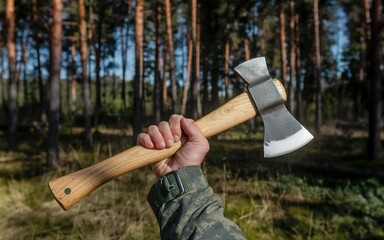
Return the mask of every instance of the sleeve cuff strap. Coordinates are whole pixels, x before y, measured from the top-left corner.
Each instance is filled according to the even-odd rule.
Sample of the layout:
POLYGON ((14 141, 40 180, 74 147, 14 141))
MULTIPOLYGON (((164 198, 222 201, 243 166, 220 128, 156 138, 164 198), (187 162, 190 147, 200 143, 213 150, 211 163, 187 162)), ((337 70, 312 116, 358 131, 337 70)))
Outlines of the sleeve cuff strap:
POLYGON ((149 193, 147 198, 153 210, 157 209, 162 205, 179 197, 193 191, 199 191, 200 189, 204 189, 208 187, 207 183, 200 166, 189 166, 168 173, 163 177, 156 182, 152 187, 149 193))

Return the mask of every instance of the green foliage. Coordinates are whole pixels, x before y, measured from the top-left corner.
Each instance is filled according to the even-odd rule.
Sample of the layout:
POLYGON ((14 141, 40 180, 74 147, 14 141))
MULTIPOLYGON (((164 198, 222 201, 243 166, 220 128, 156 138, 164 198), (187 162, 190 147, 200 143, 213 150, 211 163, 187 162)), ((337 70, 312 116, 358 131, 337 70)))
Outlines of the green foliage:
POLYGON ((122 102, 120 98, 116 98, 111 101, 108 101, 104 107, 105 111, 106 116, 117 117, 121 116, 121 111, 123 107, 122 106, 122 102))
POLYGON ((336 189, 335 194, 331 196, 333 198, 332 201, 339 203, 341 208, 348 214, 355 214, 364 216, 368 219, 384 219, 384 188, 380 182, 376 179, 368 179, 363 181, 355 183, 345 186, 338 186, 336 189))
MULTIPOLYGON (((226 216, 238 224, 249 239, 379 239, 384 237, 384 233, 380 225, 384 217, 384 185, 376 178, 336 178, 330 174, 319 175, 311 171, 293 171, 299 166, 292 162, 289 172, 281 166, 293 158, 297 161, 316 163, 318 154, 326 159, 342 146, 340 139, 322 138, 315 144, 319 147, 303 153, 283 159, 263 161, 259 150, 261 146, 261 134, 244 134, 242 127, 220 135, 218 140, 211 139, 211 151, 207 157, 204 169, 207 173, 209 183, 224 202, 226 216), (323 151, 333 145, 331 152, 323 151)), ((94 149, 86 152, 81 146, 81 137, 75 130, 62 137, 63 147, 66 151, 62 156, 62 165, 56 172, 43 172, 41 167, 44 161, 43 141, 37 141, 37 132, 26 133, 22 147, 24 154, 12 155, 17 161, 0 164, 0 216, 3 220, 0 224, 0 231, 4 240, 17 238, 22 239, 81 239, 85 238, 100 239, 122 238, 137 239, 159 239, 158 225, 145 199, 148 191, 155 179, 149 168, 142 169, 125 175, 103 186, 65 213, 53 199, 46 185, 47 181, 100 161, 129 147, 130 138, 122 136, 121 129, 103 129, 97 136, 94 149)), ((359 151, 354 151, 337 160, 339 165, 348 164, 359 151)), ((344 143, 355 149, 360 143, 344 140, 344 143)), ((2 152, 0 158, 10 157, 10 153, 2 152)), ((0 135, 1 140, 6 136, 0 135)))

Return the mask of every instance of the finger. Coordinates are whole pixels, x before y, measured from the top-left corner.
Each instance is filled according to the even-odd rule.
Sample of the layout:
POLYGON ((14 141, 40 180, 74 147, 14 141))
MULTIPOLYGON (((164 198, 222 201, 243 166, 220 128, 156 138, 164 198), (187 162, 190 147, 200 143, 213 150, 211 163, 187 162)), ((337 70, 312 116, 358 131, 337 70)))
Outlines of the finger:
POLYGON ((156 126, 154 125, 150 125, 152 126, 148 127, 148 131, 147 131, 155 147, 155 148, 160 149, 164 149, 166 146, 163 136, 159 130, 160 129, 156 126))
POLYGON ((150 136, 148 134, 144 133, 140 133, 137 138, 137 144, 141 145, 147 148, 154 148, 154 145, 152 141, 150 136))
POLYGON ((192 138, 199 137, 197 138, 204 137, 201 132, 201 131, 197 126, 193 124, 194 120, 190 119, 182 119, 180 123, 182 130, 189 138, 192 138))
POLYGON ((162 135, 166 145, 166 147, 171 147, 174 143, 174 138, 168 122, 167 122, 164 121, 159 123, 159 130, 162 135))
POLYGON ((174 114, 170 117, 169 122, 170 128, 173 135, 174 141, 175 142, 179 141, 182 135, 182 130, 180 125, 181 119, 185 118, 181 115, 174 114))

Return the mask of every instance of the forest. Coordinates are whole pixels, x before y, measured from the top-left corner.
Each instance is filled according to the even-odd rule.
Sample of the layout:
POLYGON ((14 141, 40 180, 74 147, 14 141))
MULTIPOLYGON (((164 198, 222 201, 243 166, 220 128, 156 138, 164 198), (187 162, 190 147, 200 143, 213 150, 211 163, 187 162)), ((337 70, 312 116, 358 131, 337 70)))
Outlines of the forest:
POLYGON ((382 115, 384 65, 382 59, 384 38, 383 23, 383 0, 271 0, 186 0, 3 0, 0 4, 0 239, 160 239, 158 224, 145 198, 156 178, 148 166, 126 174, 104 185, 67 211, 63 211, 54 199, 47 185, 48 181, 95 164, 136 145, 136 137, 149 126, 168 119, 174 112, 197 120, 245 91, 247 86, 235 73, 234 68, 248 59, 265 56, 270 75, 281 81, 287 94, 286 106, 295 118, 314 135, 314 140, 303 148, 284 156, 268 159, 263 157, 263 122, 256 118, 210 138, 211 149, 203 164, 203 169, 210 185, 223 202, 225 216, 239 225, 248 239, 384 239, 384 168, 382 115))

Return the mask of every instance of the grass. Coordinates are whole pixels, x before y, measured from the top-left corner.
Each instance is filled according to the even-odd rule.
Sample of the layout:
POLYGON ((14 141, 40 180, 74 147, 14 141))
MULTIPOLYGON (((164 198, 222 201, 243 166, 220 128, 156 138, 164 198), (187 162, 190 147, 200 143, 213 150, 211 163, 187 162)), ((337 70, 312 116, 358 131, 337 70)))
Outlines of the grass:
MULTIPOLYGON (((239 128, 211 140, 211 150, 203 166, 211 186, 224 202, 226 216, 239 225, 249 239, 384 239, 383 225, 384 221, 384 187, 380 178, 352 173, 340 175, 338 167, 349 167, 346 169, 379 169, 382 163, 367 163, 364 159, 364 138, 343 138, 339 136, 329 136, 319 137, 308 146, 296 152, 283 157, 266 160, 262 158, 261 145, 261 134, 239 134, 239 128), (322 170, 324 166, 331 167, 329 171, 322 170)), ((157 222, 146 201, 146 195, 155 179, 149 168, 141 169, 127 174, 103 186, 84 199, 68 211, 63 211, 53 199, 47 186, 49 180, 84 167, 121 151, 129 146, 130 138, 118 132, 104 131, 97 134, 95 148, 91 152, 83 149, 80 135, 72 132, 62 137, 62 143, 66 153, 62 155, 62 165, 58 170, 45 173, 41 167, 45 159, 44 144, 35 133, 27 133, 22 142, 18 153, 0 152, 0 158, 10 160, 0 163, 0 240, 17 239, 159 239, 159 232, 157 222)), ((0 149, 5 149, 4 135, 0 135, 0 149)))

